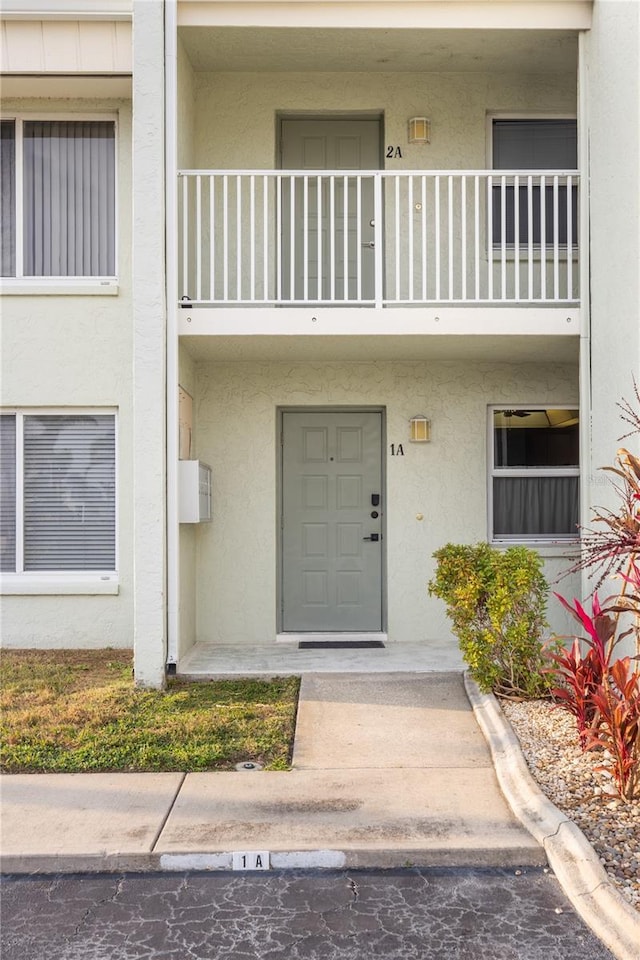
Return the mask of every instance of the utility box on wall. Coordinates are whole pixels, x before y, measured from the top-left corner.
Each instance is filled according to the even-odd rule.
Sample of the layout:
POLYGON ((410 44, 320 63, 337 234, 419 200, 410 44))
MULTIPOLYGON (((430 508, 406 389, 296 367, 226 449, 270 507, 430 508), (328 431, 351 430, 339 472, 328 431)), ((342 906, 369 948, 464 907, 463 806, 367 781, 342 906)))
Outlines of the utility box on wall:
POLYGON ((211 468, 207 465, 198 460, 179 460, 179 523, 197 523, 211 520, 212 516, 211 491, 211 468))

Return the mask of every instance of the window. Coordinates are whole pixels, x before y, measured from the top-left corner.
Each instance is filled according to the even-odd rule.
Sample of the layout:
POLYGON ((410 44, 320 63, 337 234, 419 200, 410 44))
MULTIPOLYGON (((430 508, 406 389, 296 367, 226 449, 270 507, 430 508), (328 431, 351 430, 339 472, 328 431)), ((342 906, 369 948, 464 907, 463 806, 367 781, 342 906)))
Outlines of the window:
POLYGON ((15 125, 13 121, 2 120, 0 124, 0 222, 1 226, 0 263, 3 277, 8 276, 15 276, 15 223, 16 219, 15 204, 15 125))
POLYGON ((14 119, 0 121, 1 209, 1 265, 3 277, 28 278, 53 278, 116 277, 115 186, 115 122, 111 120, 53 120, 14 119))
MULTIPOLYGON (((503 219, 506 245, 514 245, 516 241, 516 218, 519 244, 526 245, 530 242, 537 247, 551 245, 556 241, 563 246, 576 246, 578 235, 578 206, 577 185, 566 176, 558 177, 532 175, 530 178, 523 174, 516 191, 512 176, 507 178, 505 184, 494 184, 492 194, 492 236, 494 245, 502 242, 503 219)), ((575 120, 568 119, 526 120, 496 120, 492 124, 493 169, 499 170, 532 172, 538 170, 569 172, 577 169, 577 125, 575 120)))
POLYGON ((579 519, 579 418, 577 409, 528 408, 524 409, 493 408, 490 413, 491 459, 491 493, 492 537, 493 541, 576 539, 579 519))
POLYGON ((115 572, 115 418, 114 414, 80 413, 74 414, 10 413, 0 415, 0 510, 0 569, 4 572, 115 572))

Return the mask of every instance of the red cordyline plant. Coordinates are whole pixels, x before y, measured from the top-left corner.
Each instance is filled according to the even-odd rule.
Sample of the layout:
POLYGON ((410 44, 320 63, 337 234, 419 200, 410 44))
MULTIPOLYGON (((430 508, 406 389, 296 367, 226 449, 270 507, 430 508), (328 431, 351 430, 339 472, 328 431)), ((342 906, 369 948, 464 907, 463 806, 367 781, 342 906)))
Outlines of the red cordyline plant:
POLYGON ((593 597, 591 617, 576 598, 572 607, 560 594, 555 593, 556 597, 570 614, 581 626, 586 636, 574 636, 572 646, 568 649, 550 650, 547 656, 553 665, 547 670, 561 680, 561 686, 553 687, 550 692, 559 705, 575 716, 582 750, 587 748, 587 733, 594 723, 598 712, 594 700, 594 695, 601 685, 605 674, 610 664, 613 647, 617 641, 613 617, 602 612, 597 595, 593 597))
MULTIPOLYGON (((623 581, 623 587, 619 594, 608 598, 604 605, 605 611, 614 613, 617 620, 622 613, 632 613, 635 622, 636 654, 640 654, 640 547, 640 458, 621 447, 617 453, 615 465, 601 468, 613 476, 613 486, 619 501, 617 510, 598 507, 594 509, 592 527, 583 530, 581 536, 581 558, 568 572, 587 571, 599 571, 599 577, 595 585, 596 592, 608 578, 617 577, 623 581)), ((640 432, 640 415, 628 401, 624 400, 617 405, 621 411, 621 419, 632 428, 620 440, 640 432)), ((634 378, 635 399, 640 412, 640 391, 634 378)))
MULTIPOLYGON (((631 801, 640 782, 640 579, 640 459, 622 447, 617 454, 615 466, 602 468, 615 475, 613 484, 619 498, 618 510, 595 508, 592 528, 583 533, 581 559, 571 570, 599 570, 600 574, 595 590, 609 577, 618 577, 623 583, 622 590, 601 605, 595 592, 591 617, 576 599, 572 605, 556 594, 563 605, 582 627, 582 635, 575 636, 570 650, 549 652, 550 671, 561 682, 552 692, 561 707, 575 715, 582 749, 605 749, 611 757, 611 764, 598 767, 612 773, 621 799, 631 801), (636 642, 636 657, 613 658, 616 644, 632 634, 636 642), (628 629, 621 631, 620 620, 623 615, 631 615, 633 623, 628 629)), ((619 404, 623 420, 633 428, 624 437, 640 431, 640 416, 626 400, 619 404)), ((635 397, 640 410, 640 393, 634 379, 635 397)))
POLYGON ((640 768, 640 673, 632 668, 632 658, 626 657, 612 661, 615 645, 630 634, 631 630, 616 632, 616 618, 603 611, 595 595, 590 616, 576 599, 573 606, 556 593, 562 604, 583 629, 584 635, 574 637, 572 647, 568 650, 550 652, 549 657, 553 665, 548 670, 561 681, 561 685, 550 690, 558 705, 575 715, 582 750, 606 749, 611 757, 610 764, 600 764, 596 769, 612 774, 621 799, 633 800, 638 783, 640 768))
POLYGON ((586 749, 606 749, 612 757, 612 766, 602 764, 595 768, 613 774, 620 797, 625 800, 632 800, 639 782, 640 762, 640 673, 631 667, 632 657, 623 657, 609 666, 605 683, 601 684, 591 697, 598 714, 598 721, 586 734, 586 749))

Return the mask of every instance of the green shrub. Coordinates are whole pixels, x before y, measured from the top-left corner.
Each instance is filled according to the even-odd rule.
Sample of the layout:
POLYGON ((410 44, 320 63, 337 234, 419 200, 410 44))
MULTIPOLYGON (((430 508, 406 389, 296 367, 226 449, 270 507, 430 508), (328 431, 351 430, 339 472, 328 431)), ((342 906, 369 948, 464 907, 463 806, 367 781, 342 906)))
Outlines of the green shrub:
POLYGON ((543 671, 546 663, 542 647, 542 633, 545 626, 545 611, 547 584, 541 570, 542 561, 535 551, 517 545, 504 551, 493 549, 485 542, 473 546, 448 544, 434 553, 437 564, 436 575, 428 584, 429 593, 443 599, 465 661, 473 678, 484 692, 492 691, 502 697, 525 698, 544 696, 548 693, 549 681, 543 671))

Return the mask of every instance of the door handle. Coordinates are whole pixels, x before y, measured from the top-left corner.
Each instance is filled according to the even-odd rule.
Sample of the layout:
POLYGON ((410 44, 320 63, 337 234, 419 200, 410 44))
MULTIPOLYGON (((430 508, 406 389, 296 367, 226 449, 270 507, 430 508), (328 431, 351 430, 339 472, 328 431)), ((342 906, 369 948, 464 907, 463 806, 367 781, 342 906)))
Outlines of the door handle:
POLYGON ((362 247, 373 249, 375 246, 375 242, 373 241, 362 241, 361 244, 362 247))
POLYGON ((379 534, 375 533, 367 537, 363 537, 363 540, 378 542, 379 540, 379 534))

